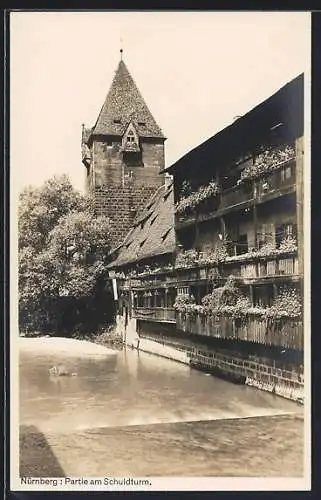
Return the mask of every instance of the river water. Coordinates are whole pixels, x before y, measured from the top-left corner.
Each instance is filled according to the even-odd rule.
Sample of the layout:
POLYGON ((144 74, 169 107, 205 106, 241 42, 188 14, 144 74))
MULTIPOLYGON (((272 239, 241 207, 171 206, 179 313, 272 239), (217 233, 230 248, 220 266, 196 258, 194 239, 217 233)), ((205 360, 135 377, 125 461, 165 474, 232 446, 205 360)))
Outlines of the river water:
POLYGON ((26 476, 91 476, 233 476, 298 477, 303 475, 303 408, 288 400, 244 386, 236 385, 197 371, 177 362, 133 350, 113 351, 84 342, 64 339, 32 339, 20 338, 20 474, 26 476), (53 376, 47 371, 52 365, 61 365, 74 376, 53 376))

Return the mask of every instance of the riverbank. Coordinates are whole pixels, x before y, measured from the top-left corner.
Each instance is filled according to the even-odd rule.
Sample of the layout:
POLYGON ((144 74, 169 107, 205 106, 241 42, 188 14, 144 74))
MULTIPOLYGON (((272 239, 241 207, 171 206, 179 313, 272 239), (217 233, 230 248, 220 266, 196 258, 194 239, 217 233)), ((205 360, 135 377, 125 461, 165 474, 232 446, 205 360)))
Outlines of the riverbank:
POLYGON ((40 353, 42 352, 46 353, 52 351, 63 356, 65 355, 72 356, 87 355, 96 357, 98 356, 115 355, 115 351, 107 347, 87 340, 83 340, 60 337, 41 336, 37 337, 19 337, 19 347, 21 351, 28 352, 35 352, 35 350, 40 353), (38 342, 40 338, 42 342, 38 342))
POLYGON ((272 393, 283 398, 288 399, 302 405, 304 404, 304 383, 292 378, 296 374, 270 367, 259 362, 248 362, 227 353, 223 355, 214 351, 205 351, 204 347, 200 346, 196 346, 192 347, 179 342, 174 343, 173 339, 165 338, 154 338, 137 335, 127 342, 130 347, 135 348, 141 351, 163 357, 186 364, 197 370, 203 371, 217 377, 223 378, 231 382, 246 385, 260 391, 272 393))

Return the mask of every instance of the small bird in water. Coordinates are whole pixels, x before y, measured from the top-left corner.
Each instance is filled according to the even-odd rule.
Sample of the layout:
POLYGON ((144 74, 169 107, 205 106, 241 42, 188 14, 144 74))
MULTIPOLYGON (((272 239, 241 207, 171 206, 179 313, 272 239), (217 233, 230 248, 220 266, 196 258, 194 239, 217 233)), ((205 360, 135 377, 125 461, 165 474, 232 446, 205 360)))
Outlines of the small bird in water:
POLYGON ((63 367, 61 367, 53 366, 48 370, 50 375, 61 376, 77 376, 77 373, 75 372, 70 372, 63 367))

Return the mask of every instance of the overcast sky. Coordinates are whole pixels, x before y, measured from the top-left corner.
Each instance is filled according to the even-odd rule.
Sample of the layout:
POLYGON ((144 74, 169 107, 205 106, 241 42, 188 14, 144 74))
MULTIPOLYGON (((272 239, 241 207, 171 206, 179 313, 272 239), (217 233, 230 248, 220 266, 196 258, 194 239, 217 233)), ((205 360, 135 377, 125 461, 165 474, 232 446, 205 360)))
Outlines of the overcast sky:
POLYGON ((85 169, 81 162, 81 123, 92 126, 96 120, 111 83, 120 58, 120 40, 123 39, 124 60, 153 115, 166 136, 166 166, 209 137, 232 122, 233 117, 244 114, 307 68, 310 55, 310 13, 228 13, 208 12, 136 13, 132 12, 76 13, 26 13, 11 13, 11 173, 19 190, 28 184, 39 184, 55 173, 68 173, 75 187, 84 188, 85 169))

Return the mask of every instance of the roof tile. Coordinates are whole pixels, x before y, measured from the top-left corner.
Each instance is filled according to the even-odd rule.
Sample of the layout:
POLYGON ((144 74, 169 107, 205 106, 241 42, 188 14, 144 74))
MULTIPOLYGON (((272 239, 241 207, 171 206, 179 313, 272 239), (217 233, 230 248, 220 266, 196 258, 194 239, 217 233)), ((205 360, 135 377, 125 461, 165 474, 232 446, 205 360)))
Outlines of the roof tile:
POLYGON ((174 198, 172 186, 167 187, 164 185, 159 188, 135 219, 134 226, 128 234, 118 250, 118 257, 107 267, 120 267, 126 264, 136 262, 143 259, 168 253, 174 252, 175 248, 174 213, 174 198), (141 224, 142 220, 146 223, 141 224))
POLYGON ((95 125, 92 130, 92 135, 115 135, 122 136, 131 121, 134 125, 141 137, 164 138, 163 133, 153 117, 137 87, 124 62, 121 60, 119 64, 112 83, 95 125))

